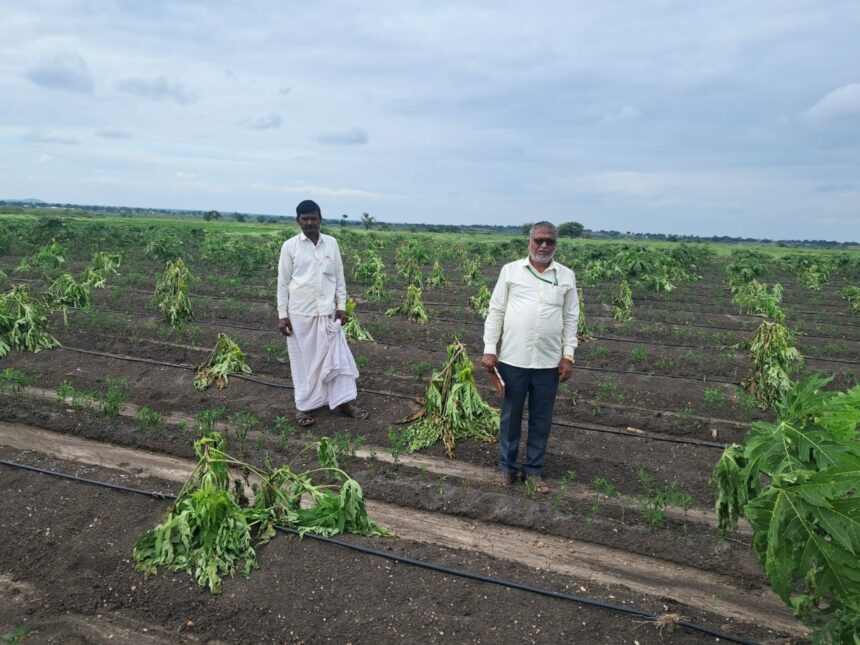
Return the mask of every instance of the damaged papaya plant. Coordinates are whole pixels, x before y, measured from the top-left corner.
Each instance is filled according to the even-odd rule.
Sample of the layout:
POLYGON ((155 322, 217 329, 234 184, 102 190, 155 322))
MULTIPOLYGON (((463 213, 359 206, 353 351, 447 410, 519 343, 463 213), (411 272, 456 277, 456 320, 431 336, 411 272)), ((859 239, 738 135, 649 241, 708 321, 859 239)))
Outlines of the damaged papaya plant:
POLYGON ((155 574, 159 567, 175 572, 185 571, 214 594, 221 591, 223 578, 239 572, 247 578, 253 569, 259 568, 255 549, 273 538, 276 526, 294 527, 302 536, 306 533, 331 536, 347 532, 370 536, 390 536, 387 529, 368 518, 361 486, 338 466, 335 449, 326 437, 308 447, 316 447, 319 467, 296 474, 288 464, 273 470, 270 465, 260 468, 238 460, 226 453, 226 440, 216 431, 197 440, 194 445, 198 463, 165 515, 164 521, 143 535, 134 546, 133 553, 137 569, 147 575, 155 574), (231 479, 231 468, 240 471, 244 477, 231 479), (247 486, 251 488, 252 500, 244 494, 247 486), (314 479, 332 481, 336 483, 314 483, 314 479), (303 497, 309 502, 303 506, 303 497))
POLYGON ((745 517, 753 529, 752 545, 775 592, 793 609, 797 617, 815 630, 812 636, 815 643, 854 643, 860 630, 860 439, 857 432, 860 421, 860 384, 843 393, 822 390, 832 378, 815 374, 791 385, 775 405, 777 421, 753 423, 743 445, 733 444, 726 449, 711 475, 717 489, 716 511, 721 534, 736 528, 738 517, 745 517))

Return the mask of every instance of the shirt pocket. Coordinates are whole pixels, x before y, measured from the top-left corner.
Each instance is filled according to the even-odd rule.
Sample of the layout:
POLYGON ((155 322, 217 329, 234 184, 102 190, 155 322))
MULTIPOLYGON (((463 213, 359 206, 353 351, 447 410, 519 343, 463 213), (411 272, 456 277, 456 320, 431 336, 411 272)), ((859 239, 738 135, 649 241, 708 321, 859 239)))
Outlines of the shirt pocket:
POLYGON ((333 276, 335 273, 335 263, 333 258, 328 256, 323 259, 322 264, 322 274, 333 276))
POLYGON ((544 291, 543 297, 546 303, 553 306, 563 306, 566 289, 558 286, 549 286, 544 291))

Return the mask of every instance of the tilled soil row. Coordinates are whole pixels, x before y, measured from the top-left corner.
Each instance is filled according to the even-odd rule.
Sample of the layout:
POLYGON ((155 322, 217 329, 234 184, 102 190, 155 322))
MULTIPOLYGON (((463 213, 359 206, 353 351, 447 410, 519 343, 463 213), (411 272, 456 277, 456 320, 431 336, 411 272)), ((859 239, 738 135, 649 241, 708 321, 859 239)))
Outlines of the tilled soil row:
MULTIPOLYGON (((755 593, 747 585, 736 586, 732 579, 702 572, 697 573, 668 563, 623 553, 581 542, 557 540, 553 537, 478 523, 465 523, 437 514, 423 514, 406 508, 368 501, 368 511, 376 518, 394 528, 403 538, 463 548, 481 554, 488 553, 532 567, 543 568, 550 573, 585 578, 603 585, 617 584, 634 592, 649 594, 690 605, 700 611, 713 605, 714 599, 722 605, 722 614, 733 619, 791 631, 798 629, 776 597, 764 588, 755 593)), ((52 443, 60 445, 60 454, 65 443, 72 444, 76 461, 122 469, 127 463, 141 474, 149 474, 150 462, 156 462, 156 472, 178 483, 184 479, 182 462, 160 458, 163 466, 158 467, 159 458, 153 455, 142 458, 137 453, 81 440, 56 437, 52 443)), ((19 426, 16 438, 26 444, 27 429, 19 426)), ((185 475, 190 472, 194 462, 185 462, 185 475)), ((40 437, 33 447, 39 447, 47 439, 40 437)))

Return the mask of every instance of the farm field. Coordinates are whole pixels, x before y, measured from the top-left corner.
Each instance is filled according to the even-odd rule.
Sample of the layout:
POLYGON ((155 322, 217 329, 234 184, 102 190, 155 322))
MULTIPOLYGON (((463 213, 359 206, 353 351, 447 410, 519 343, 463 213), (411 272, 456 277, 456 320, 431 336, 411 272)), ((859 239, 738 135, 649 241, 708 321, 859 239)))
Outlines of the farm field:
MULTIPOLYGON (((278 331, 274 280, 278 249, 298 227, 246 225, 239 233, 199 223, 15 218, 0 219, 3 292, 18 284, 36 297, 60 274, 84 275, 95 252, 121 253, 121 265, 91 295, 91 305, 59 307, 47 316, 48 329, 61 345, 38 353, 10 351, 0 362, 0 459, 148 491, 176 494, 195 463, 192 442, 207 428, 227 433, 230 451, 249 463, 313 463, 302 448, 325 435, 336 445, 341 465, 362 485, 371 517, 395 531, 398 537, 338 536, 343 544, 371 548, 382 555, 283 534, 258 550, 260 570, 225 581, 222 595, 212 596, 183 573, 147 577, 133 569, 132 547, 163 515, 171 502, 2 465, 2 533, 10 537, 0 557, 0 626, 10 632, 17 622, 38 631, 40 642, 62 642, 70 632, 84 642, 244 642, 251 633, 258 642, 528 642, 687 643, 734 637, 740 642, 802 642, 807 632, 772 591, 752 550, 748 525, 723 540, 718 537, 711 472, 727 444, 742 441, 751 423, 775 418, 740 386, 753 369, 748 347, 763 319, 735 304, 725 268, 739 259, 696 245, 659 245, 680 263, 673 273, 647 264, 641 245, 563 240, 557 258, 578 272, 586 323, 572 378, 559 391, 546 465, 551 494, 542 497, 522 486, 506 490, 494 486, 496 445, 469 439, 458 441, 450 458, 441 442, 409 454, 405 419, 417 410, 432 372, 445 366, 448 344, 458 338, 476 363, 482 350, 483 316, 472 306, 482 287, 492 288, 501 265, 525 254, 525 239, 394 233, 323 227, 339 239, 356 316, 374 340, 350 342, 359 367, 359 402, 371 416, 357 422, 324 409, 309 428, 297 427, 285 341, 278 331), (171 327, 152 296, 167 261, 181 257, 193 277, 187 288, 193 320, 171 327), (230 376, 226 389, 195 389, 195 369, 208 359, 221 333, 241 346, 252 374, 230 376), (419 279, 427 324, 385 312, 400 305, 419 279), (459 576, 452 568, 557 593, 557 597, 459 576), (617 312, 622 278, 633 286, 627 321, 617 312), (575 601, 570 596, 665 617, 661 620, 575 601), (383 555, 443 565, 447 571, 427 570, 383 555), (621 256, 626 272, 613 275, 607 267, 621 256), (674 615, 711 633, 676 623, 674 615), (662 276, 648 289, 647 275, 662 276)), ((782 286, 781 307, 803 361, 795 376, 821 371, 834 376, 828 388, 844 390, 858 384, 860 319, 842 293, 859 282, 857 251, 840 252, 827 279, 811 288, 797 264, 766 254, 758 280, 782 286)), ((477 369, 474 376, 483 399, 497 406, 491 385, 477 369)))

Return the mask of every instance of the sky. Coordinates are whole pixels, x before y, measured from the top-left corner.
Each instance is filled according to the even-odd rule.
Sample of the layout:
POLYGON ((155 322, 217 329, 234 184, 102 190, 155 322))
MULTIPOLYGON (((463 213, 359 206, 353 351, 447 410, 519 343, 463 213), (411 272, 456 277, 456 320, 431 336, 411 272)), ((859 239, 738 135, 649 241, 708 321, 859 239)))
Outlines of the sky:
POLYGON ((860 241, 860 4, 855 0, 751 0, 459 1, 369 0, 346 2, 96 0, 0 1, 0 199, 35 198, 50 202, 206 210, 292 216, 299 200, 315 199, 326 217, 358 220, 365 211, 379 222, 516 225, 539 220, 582 222, 587 229, 765 238, 860 241))

